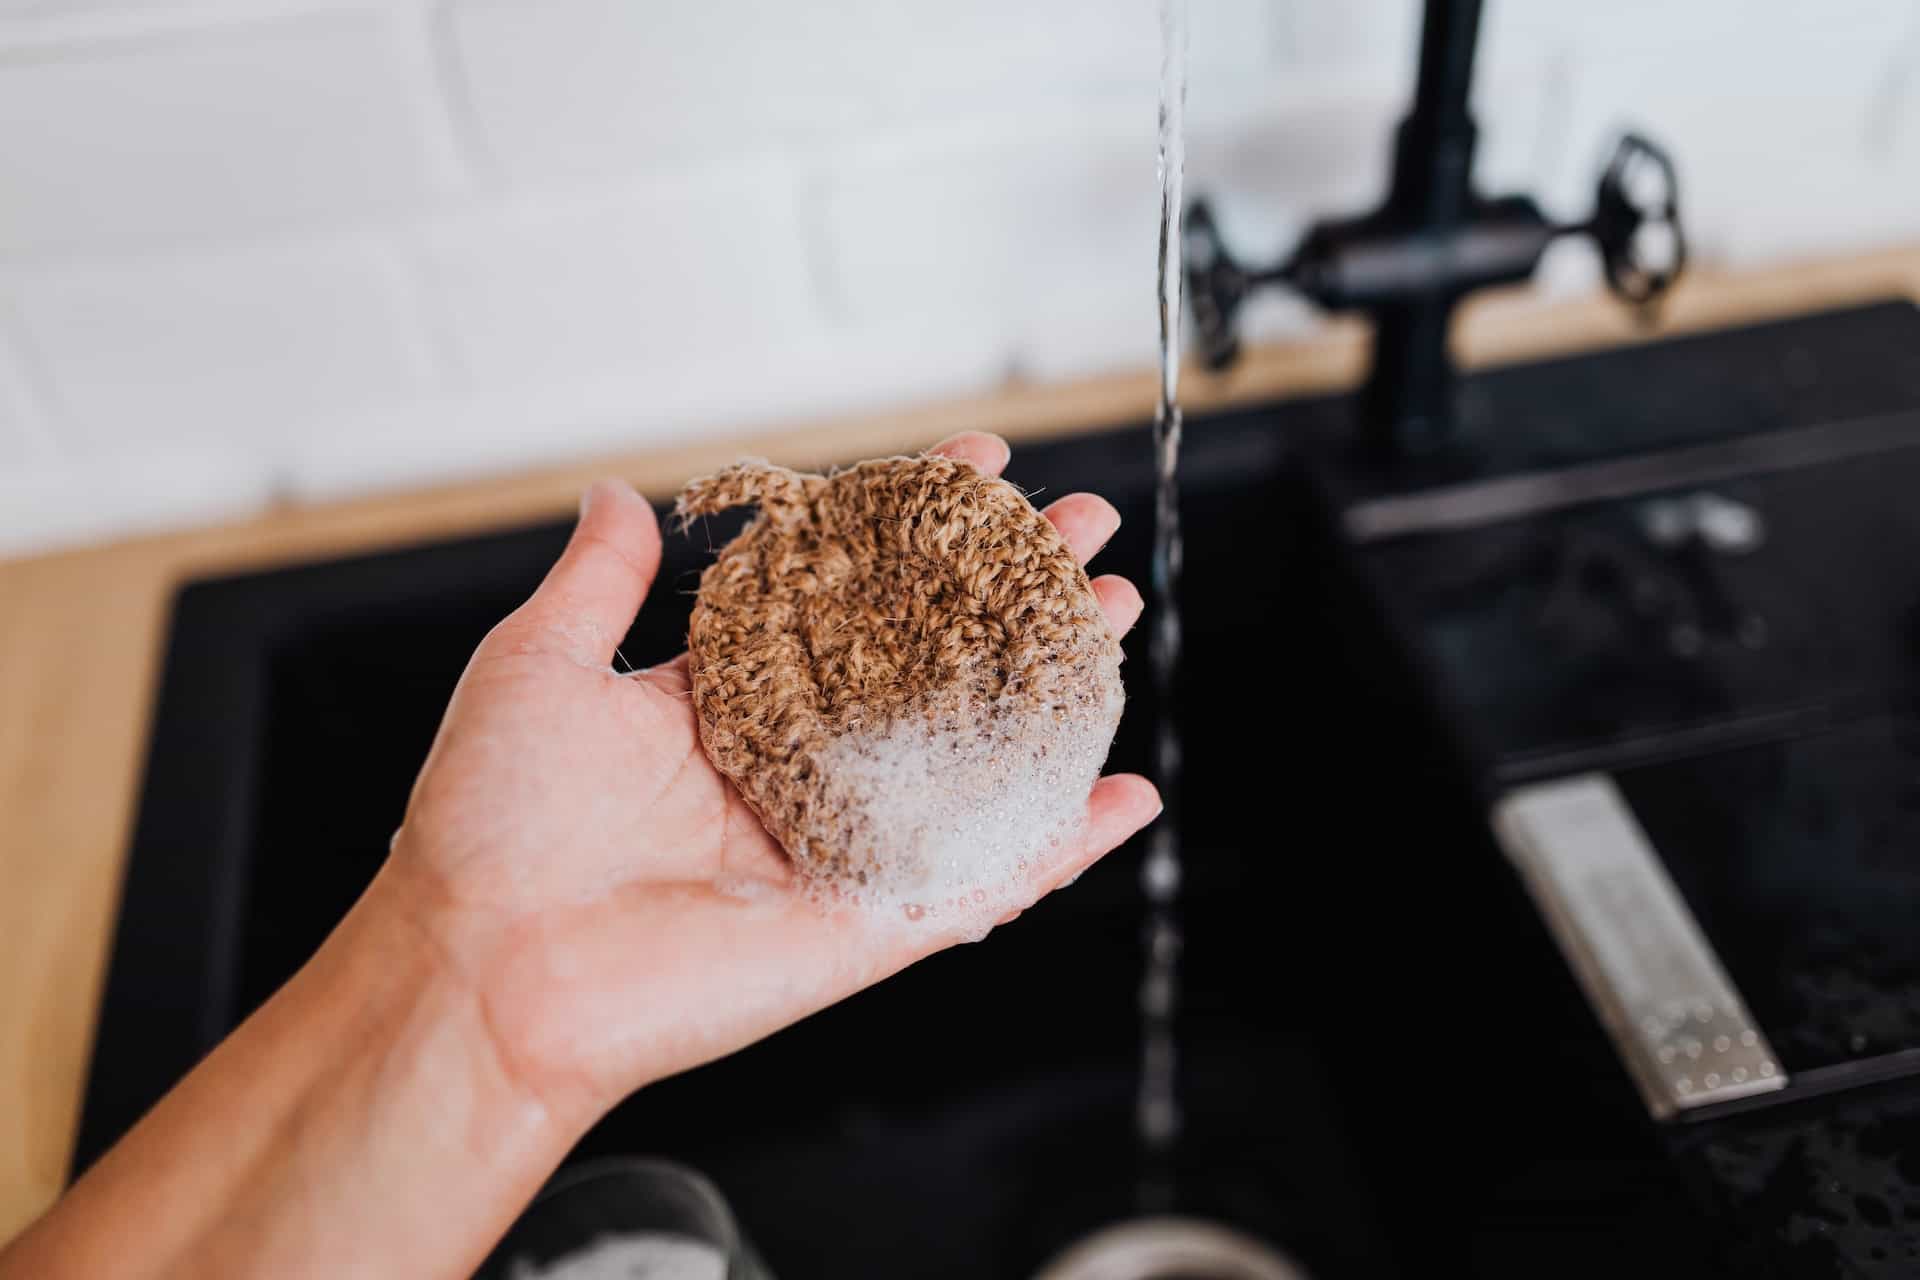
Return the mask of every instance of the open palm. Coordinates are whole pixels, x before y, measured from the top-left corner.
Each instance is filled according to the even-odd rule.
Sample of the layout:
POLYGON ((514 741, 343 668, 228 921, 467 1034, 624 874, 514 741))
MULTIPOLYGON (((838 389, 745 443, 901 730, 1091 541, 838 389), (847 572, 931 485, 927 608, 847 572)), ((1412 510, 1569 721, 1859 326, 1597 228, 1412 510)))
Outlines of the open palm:
MULTIPOLYGON (((700 747, 684 655, 649 672, 615 674, 611 659, 654 579, 661 539, 651 508, 624 485, 603 482, 590 493, 572 541, 532 599, 488 634, 461 680, 413 795, 387 874, 403 884, 449 963, 480 999, 504 1065, 551 1107, 598 1111, 642 1085, 739 1048, 958 940, 952 929, 883 927, 853 908, 823 906, 799 893, 787 858, 700 747)), ((1014 914, 1119 844, 1158 812, 1158 797, 1144 778, 1115 774, 1094 787, 1078 839, 1035 852, 1023 899, 1007 905, 1014 914)), ((1103 499, 1076 493, 1044 511, 1083 563, 1111 536, 1120 518, 1103 499)), ((1142 608, 1139 594, 1123 579, 1105 576, 1092 584, 1116 633, 1130 628, 1142 608)), ((936 448, 997 475, 1008 450, 996 437, 968 433, 936 448)))

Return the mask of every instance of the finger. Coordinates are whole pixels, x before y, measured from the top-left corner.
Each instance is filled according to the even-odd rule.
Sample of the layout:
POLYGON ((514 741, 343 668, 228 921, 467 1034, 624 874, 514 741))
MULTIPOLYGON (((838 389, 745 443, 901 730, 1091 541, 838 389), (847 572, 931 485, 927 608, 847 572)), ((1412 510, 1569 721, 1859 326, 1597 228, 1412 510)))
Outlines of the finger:
POLYGON ((1044 509, 1042 513, 1058 530, 1079 562, 1084 564, 1098 552, 1121 526, 1121 515, 1106 499, 1090 493, 1074 493, 1061 498, 1044 509))
POLYGON ((967 431, 948 438, 927 451, 931 455, 943 456, 967 462, 986 475, 999 476, 1010 460, 1011 450, 1007 442, 999 436, 983 432, 967 431))
POLYGON ((509 620, 521 643, 552 649, 582 663, 610 665, 618 642, 625 636, 654 578, 662 551, 658 526, 651 506, 623 481, 598 481, 583 496, 581 517, 565 549, 531 599, 509 620))
POLYGON ((1092 580, 1091 586, 1107 618, 1115 636, 1124 636, 1135 624, 1143 611, 1144 602, 1138 589, 1127 579, 1119 575, 1104 575, 1092 580))
POLYGON ((1156 818, 1163 807, 1158 791, 1147 778, 1133 774, 1114 774, 1101 778, 1090 793, 1084 828, 1066 857, 1042 870, 1043 892, 1050 892, 1079 874, 1156 818))

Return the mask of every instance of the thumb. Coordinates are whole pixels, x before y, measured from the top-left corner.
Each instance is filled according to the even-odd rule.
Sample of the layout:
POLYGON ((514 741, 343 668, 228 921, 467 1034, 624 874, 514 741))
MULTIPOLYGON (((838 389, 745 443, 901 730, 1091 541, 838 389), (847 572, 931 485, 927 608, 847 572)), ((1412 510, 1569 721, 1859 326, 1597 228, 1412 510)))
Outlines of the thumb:
POLYGON ((616 647, 630 627, 654 579, 662 549, 658 524, 651 506, 622 480, 600 480, 583 497, 580 519, 565 549, 533 596, 516 612, 515 621, 544 638, 534 643, 588 665, 611 665, 616 647))

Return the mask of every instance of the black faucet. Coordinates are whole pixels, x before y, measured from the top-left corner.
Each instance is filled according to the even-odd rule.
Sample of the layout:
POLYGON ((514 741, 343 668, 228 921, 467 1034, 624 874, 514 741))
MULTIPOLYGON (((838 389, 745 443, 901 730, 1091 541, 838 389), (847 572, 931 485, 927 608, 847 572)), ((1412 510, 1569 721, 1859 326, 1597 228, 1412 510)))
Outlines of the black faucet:
POLYGON ((1310 229, 1288 258, 1268 268, 1247 268, 1226 251, 1207 203, 1198 200, 1186 214, 1187 289, 1203 358, 1218 369, 1237 355, 1236 312, 1250 293, 1267 284, 1284 284, 1328 310, 1365 310, 1374 318, 1372 364, 1361 398, 1362 442, 1388 459, 1436 453, 1456 442, 1455 368, 1447 344, 1455 305, 1474 289, 1528 279, 1549 243, 1561 235, 1585 234, 1597 241, 1611 288, 1648 319, 1685 264, 1673 165, 1662 149, 1635 133, 1623 136, 1599 181, 1594 213, 1582 223, 1554 223, 1524 194, 1487 199, 1473 190, 1471 172, 1477 131, 1468 108, 1481 0, 1426 0, 1414 105, 1397 129, 1389 191, 1380 207, 1360 217, 1321 222, 1310 229))

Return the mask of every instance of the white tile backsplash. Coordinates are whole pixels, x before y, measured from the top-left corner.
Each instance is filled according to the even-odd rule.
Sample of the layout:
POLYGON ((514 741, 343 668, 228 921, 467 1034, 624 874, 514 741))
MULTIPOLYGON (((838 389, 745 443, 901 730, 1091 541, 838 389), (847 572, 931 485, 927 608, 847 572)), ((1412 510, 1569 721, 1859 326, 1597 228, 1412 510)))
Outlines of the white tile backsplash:
MULTIPOLYGON (((845 0, 828 6, 737 0, 671 5, 594 0, 0 0, 0 552, 225 514, 278 494, 332 496, 635 444, 977 390, 1011 374, 1048 378, 1144 362, 1150 350, 1158 0, 845 0)), ((1483 186, 1532 191, 1558 217, 1583 217, 1612 132, 1631 124, 1672 145, 1681 166, 1685 212, 1702 260, 1745 265, 1920 236, 1920 13, 1906 0, 1840 0, 1828 5, 1491 0, 1475 92, 1483 186)), ((1418 40, 1418 0, 1191 0, 1190 192, 1214 195, 1228 236, 1252 258, 1277 255, 1314 216, 1359 211, 1379 195, 1418 40)), ((1271 296, 1248 311, 1254 336, 1305 334, 1320 321, 1300 302, 1271 296)), ((1575 245, 1550 256, 1543 286, 1559 293, 1595 287, 1591 252, 1575 245)))
POLYGON ((263 471, 226 449, 170 449, 128 451, 100 458, 40 460, 16 467, 0 465, 0 557, 157 530, 188 523, 242 516, 258 509, 272 497, 272 487, 263 471))
POLYGON ((326 431, 336 420, 420 398, 428 386, 429 362, 408 275, 379 247, 353 241, 290 250, 271 248, 107 266, 51 267, 17 277, 11 290, 27 354, 41 366, 53 414, 72 455, 94 458, 159 449, 227 453, 273 467, 299 433, 326 431))
POLYGON ((1416 60, 1419 36, 1419 6, 1406 0, 1348 0, 1338 4, 1291 3, 1267 5, 1272 12, 1273 39, 1282 78, 1323 75, 1329 68, 1338 68, 1343 75, 1398 79, 1409 76, 1416 60))
POLYGON ((40 416, 34 413, 23 364, 15 347, 5 336, 4 317, 0 317, 0 474, 46 461, 54 454, 53 440, 40 416))
POLYGON ((500 174, 518 183, 631 175, 732 151, 764 150, 873 122, 862 118, 863 87, 891 52, 873 43, 869 19, 887 0, 816 6, 773 0, 717 0, 665 5, 609 0, 451 0, 441 13, 454 80, 483 153, 500 174))
POLYGON ((1016 345, 1035 324, 1104 308, 1118 295, 1132 295, 1151 311, 1155 202, 1153 153, 1102 124, 1094 130, 1053 133, 995 142, 967 142, 938 149, 859 158, 835 173, 821 194, 831 273, 851 328, 856 332, 901 329, 935 338, 955 325, 1004 333, 1016 345))
POLYGON ((745 354, 801 339, 814 327, 816 315, 790 174, 758 168, 663 181, 609 195, 529 201, 435 224, 420 237, 428 278, 442 305, 460 364, 470 382, 490 390, 629 371, 668 376, 689 361, 715 353, 745 354))
POLYGON ((393 62, 387 25, 369 13, 290 18, 87 45, 0 51, 0 256, 118 254, 375 218, 417 206, 432 193, 432 166, 421 144, 417 107, 393 62))

